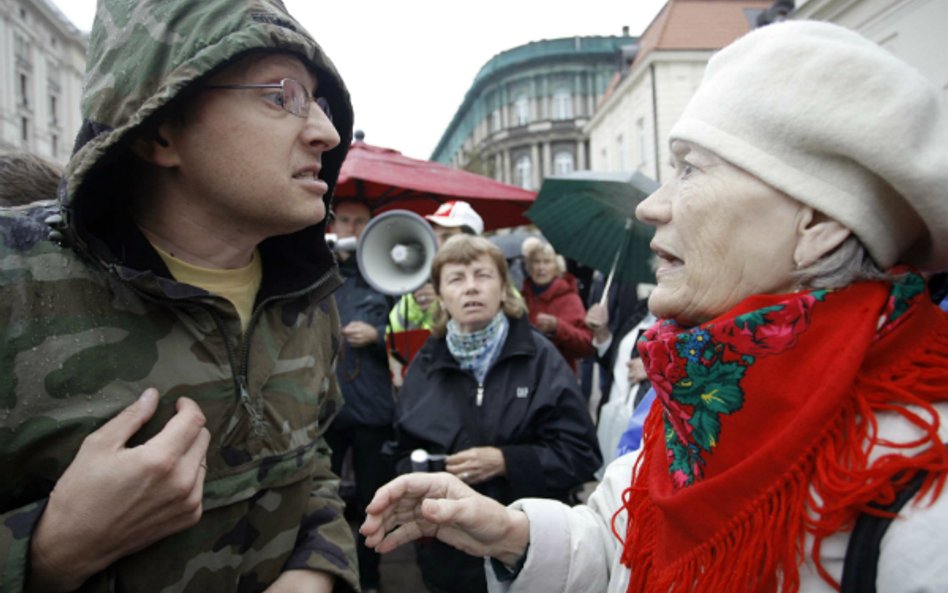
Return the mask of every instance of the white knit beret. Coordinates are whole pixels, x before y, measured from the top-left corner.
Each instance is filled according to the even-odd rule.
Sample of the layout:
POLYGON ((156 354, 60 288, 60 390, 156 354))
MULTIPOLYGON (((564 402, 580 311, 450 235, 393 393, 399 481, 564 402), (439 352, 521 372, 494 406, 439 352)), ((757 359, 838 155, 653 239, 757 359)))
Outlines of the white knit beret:
POLYGON ((864 244, 878 265, 885 268, 902 261, 930 271, 948 270, 948 116, 935 86, 912 68, 881 47, 850 30, 832 24, 809 21, 787 21, 754 30, 715 54, 708 64, 703 81, 670 133, 670 138, 688 141, 711 151, 799 201, 821 211, 848 227, 864 244))

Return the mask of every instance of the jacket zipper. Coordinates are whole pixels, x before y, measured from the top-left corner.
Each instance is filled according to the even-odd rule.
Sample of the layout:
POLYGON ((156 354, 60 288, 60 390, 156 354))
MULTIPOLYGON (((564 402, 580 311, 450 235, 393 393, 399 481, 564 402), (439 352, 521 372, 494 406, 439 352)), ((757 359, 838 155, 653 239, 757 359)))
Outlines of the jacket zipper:
MULTIPOLYGON (((262 415, 255 406, 248 385, 249 349, 250 337, 259 317, 259 312, 263 310, 264 306, 275 300, 290 299, 298 297, 308 292, 317 290, 333 276, 332 270, 327 272, 312 285, 292 293, 272 296, 264 300, 252 313, 238 360, 222 318, 212 306, 196 301, 189 301, 206 311, 214 321, 222 338, 231 368, 236 392, 243 406, 249 414, 253 431, 258 436, 266 436, 266 424, 262 415)), ((144 299, 156 302, 169 301, 176 305, 180 303, 174 299, 157 297, 137 288, 131 287, 144 299)), ((121 276, 114 270, 115 275, 121 276)))
MULTIPOLYGON (((266 433, 266 424, 262 415, 255 406, 248 387, 249 353, 252 333, 258 321, 260 312, 270 303, 277 300, 290 300, 311 292, 315 292, 334 275, 331 269, 310 286, 292 293, 270 297, 261 302, 253 311, 245 333, 240 355, 240 365, 237 371, 237 380, 241 400, 244 406, 249 411, 255 434, 263 437, 266 433)), ((225 344, 228 343, 225 333, 225 344)), ((221 332, 224 333, 223 326, 221 332)))

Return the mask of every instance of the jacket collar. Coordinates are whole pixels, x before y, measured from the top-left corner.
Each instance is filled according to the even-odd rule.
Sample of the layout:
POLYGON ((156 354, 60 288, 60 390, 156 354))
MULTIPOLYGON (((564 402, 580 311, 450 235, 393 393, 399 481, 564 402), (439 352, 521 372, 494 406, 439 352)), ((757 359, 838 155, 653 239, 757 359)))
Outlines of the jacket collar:
MULTIPOLYGON (((151 294, 174 299, 204 297, 209 294, 203 289, 174 281, 166 265, 138 228, 126 208, 114 208, 107 221, 88 235, 88 247, 93 257, 124 280, 151 294)), ((323 241, 319 245, 321 227, 312 226, 292 234, 273 237, 261 242, 259 248, 263 265, 263 277, 256 301, 299 293, 320 285, 320 292, 328 295, 342 283, 332 255, 323 241)))
MULTIPOLYGON (((495 364, 507 358, 519 356, 525 356, 532 357, 536 352, 536 346, 533 339, 533 330, 525 314, 519 318, 507 317, 509 324, 508 335, 495 364)), ((444 337, 429 341, 430 349, 428 353, 429 362, 427 371, 429 375, 440 370, 454 370, 461 371, 460 367, 448 349, 446 340, 444 337)))

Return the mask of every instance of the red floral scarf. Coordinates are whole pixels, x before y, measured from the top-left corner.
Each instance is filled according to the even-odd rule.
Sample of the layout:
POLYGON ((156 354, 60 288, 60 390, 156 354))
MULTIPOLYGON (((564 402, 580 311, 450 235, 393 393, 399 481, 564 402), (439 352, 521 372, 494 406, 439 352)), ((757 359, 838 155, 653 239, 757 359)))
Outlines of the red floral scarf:
POLYGON ((778 590, 793 593, 799 590, 799 566, 804 560, 804 536, 809 531, 816 539, 811 553, 823 578, 839 587, 819 563, 820 541, 830 534, 847 529, 870 502, 891 502, 897 489, 922 470, 930 471, 922 492, 939 496, 948 471, 948 451, 938 438, 939 419, 931 403, 948 399, 948 317, 929 302, 922 277, 907 272, 893 284, 865 281, 840 290, 750 297, 726 314, 700 326, 687 329, 665 320, 646 333, 638 348, 658 397, 646 423, 643 450, 613 523, 625 512, 628 522, 621 561, 632 570, 628 592, 761 592, 778 590), (876 434, 876 413, 898 413, 920 429, 921 438, 907 443, 889 443, 876 434), (869 453, 876 444, 922 450, 909 456, 888 455, 869 462, 869 453))

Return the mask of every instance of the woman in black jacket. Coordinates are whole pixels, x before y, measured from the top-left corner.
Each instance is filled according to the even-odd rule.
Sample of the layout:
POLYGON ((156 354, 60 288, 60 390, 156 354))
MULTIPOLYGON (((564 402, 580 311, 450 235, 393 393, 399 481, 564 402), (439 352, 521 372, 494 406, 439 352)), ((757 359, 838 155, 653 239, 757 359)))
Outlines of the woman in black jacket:
MULTIPOLYGON (((410 471, 409 453, 421 448, 431 455, 446 455, 444 468, 484 494, 506 504, 521 497, 544 497, 568 500, 570 493, 592 478, 601 461, 594 428, 574 374, 554 346, 528 324, 523 305, 508 282, 506 261, 501 251, 485 238, 462 235, 451 238, 439 251, 432 265, 432 279, 441 307, 431 336, 408 370, 396 413, 396 449, 399 471, 410 471)), ((484 593, 483 559, 472 558, 434 540, 418 544, 417 555, 426 586, 434 593, 484 593)))

